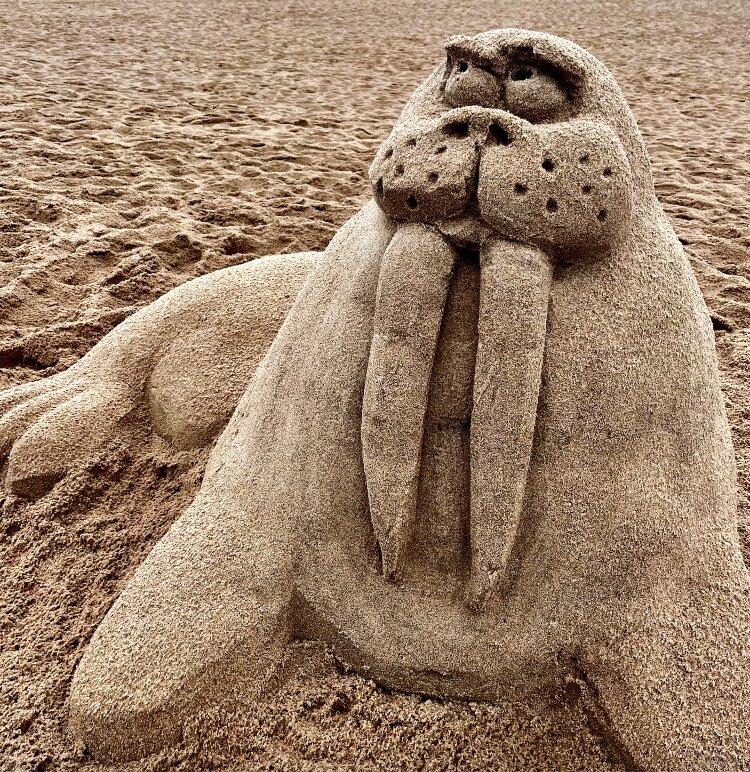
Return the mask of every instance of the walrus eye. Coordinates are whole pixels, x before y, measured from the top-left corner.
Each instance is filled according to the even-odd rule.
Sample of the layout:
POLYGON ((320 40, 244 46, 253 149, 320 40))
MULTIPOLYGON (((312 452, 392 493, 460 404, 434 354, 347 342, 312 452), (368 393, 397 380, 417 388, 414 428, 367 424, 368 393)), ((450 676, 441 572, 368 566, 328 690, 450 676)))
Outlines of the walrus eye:
POLYGON ((501 99, 501 87, 498 77, 492 72, 469 59, 460 59, 454 62, 449 58, 447 65, 447 76, 443 88, 445 98, 452 107, 470 106, 493 107, 499 107, 501 99))
POLYGON ((534 71, 527 67, 521 67, 512 72, 510 77, 514 81, 527 80, 534 76, 534 71))
POLYGON ((570 113, 571 102, 567 90, 559 80, 551 73, 529 64, 518 64, 510 68, 505 82, 505 98, 507 110, 530 122, 548 122, 561 119, 570 113))

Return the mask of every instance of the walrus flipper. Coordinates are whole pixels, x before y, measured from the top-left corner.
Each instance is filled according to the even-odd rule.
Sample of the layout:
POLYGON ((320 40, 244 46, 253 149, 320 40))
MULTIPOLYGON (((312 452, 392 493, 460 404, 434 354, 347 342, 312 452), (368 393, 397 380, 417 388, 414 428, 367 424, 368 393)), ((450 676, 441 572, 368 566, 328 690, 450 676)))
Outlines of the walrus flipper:
POLYGON ((743 567, 732 580, 718 582, 680 603, 676 598, 669 612, 643 613, 639 619, 631 613, 630 620, 636 629, 620 630, 575 660, 570 674, 581 693, 583 705, 608 743, 613 754, 630 769, 652 772, 713 772, 718 769, 741 772, 750 769, 750 749, 745 742, 746 728, 750 723, 750 653, 746 644, 750 636, 750 609, 747 602, 748 586, 743 567))
POLYGON ((238 434, 228 433, 217 448, 219 464, 208 472, 199 496, 150 553, 100 625, 77 670, 70 693, 71 728, 97 756, 119 760, 140 757, 179 740, 185 719, 206 703, 226 703, 236 694, 246 695, 256 693, 278 661, 289 632, 291 522, 284 522, 270 501, 261 520, 251 516, 260 509, 248 507, 246 498, 253 495, 253 486, 242 477, 247 466, 241 462, 238 434))
POLYGON ((327 321, 338 327, 340 319, 329 319, 332 292, 363 290, 363 302, 370 308, 370 289, 394 230, 372 203, 344 225, 316 264, 316 281, 304 284, 292 309, 210 456, 199 495, 145 559, 99 626, 74 676, 70 698, 70 730, 99 758, 121 760, 136 759, 179 741, 185 721, 206 706, 238 707, 257 696, 281 658, 283 646, 294 633, 293 599, 295 595, 299 523, 310 529, 308 493, 297 484, 308 461, 298 453, 300 402, 305 400, 317 377, 318 351, 309 345, 308 332, 327 321), (342 268, 350 265, 353 254, 365 264, 364 277, 355 272, 342 290, 339 280, 342 268), (298 393, 293 386, 301 381, 305 384, 298 393))

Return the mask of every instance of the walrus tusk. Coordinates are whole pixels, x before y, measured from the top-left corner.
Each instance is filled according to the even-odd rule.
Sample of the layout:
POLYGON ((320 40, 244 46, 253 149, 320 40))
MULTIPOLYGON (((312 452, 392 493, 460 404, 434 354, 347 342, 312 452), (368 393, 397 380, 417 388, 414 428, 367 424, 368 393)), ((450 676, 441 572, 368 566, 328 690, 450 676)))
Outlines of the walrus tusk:
POLYGON ((471 474, 470 527, 471 557, 471 576, 467 592, 467 603, 477 610, 482 607, 488 594, 506 572, 522 511, 535 427, 546 335, 547 314, 552 277, 552 267, 548 256, 534 247, 494 238, 484 244, 480 252, 480 290, 477 349, 470 442, 471 474))
POLYGON ((378 285, 373 336, 364 390, 361 430, 363 459, 372 524, 381 552, 383 571, 386 578, 395 579, 400 572, 405 551, 415 528, 417 501, 424 427, 433 362, 450 282, 458 253, 439 233, 421 224, 402 226, 393 237, 383 257, 378 285))

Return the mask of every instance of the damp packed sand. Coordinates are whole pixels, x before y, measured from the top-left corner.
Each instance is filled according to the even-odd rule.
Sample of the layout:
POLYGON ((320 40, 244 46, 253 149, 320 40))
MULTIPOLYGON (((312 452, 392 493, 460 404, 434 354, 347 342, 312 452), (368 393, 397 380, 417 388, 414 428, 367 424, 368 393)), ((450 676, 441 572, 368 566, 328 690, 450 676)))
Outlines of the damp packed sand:
MULTIPOLYGON (((343 222, 369 198, 367 168, 406 100, 442 56, 442 41, 449 35, 517 25, 564 35, 588 49, 610 66, 638 120, 651 156, 657 193, 687 252, 711 312, 739 470, 741 535, 750 549, 750 155, 748 75, 750 71, 750 10, 743 2, 707 3, 561 3, 433 2, 421 8, 401 4, 310 0, 304 3, 174 2, 8 2, 0 10, 3 46, 0 52, 0 388, 44 378, 69 367, 121 320, 168 290, 203 273, 272 253, 322 249, 343 222)), ((176 452, 158 438, 143 447, 108 446, 35 504, 0 493, 0 770, 102 770, 66 733, 66 702, 71 676, 93 631, 135 568, 196 493, 208 451, 176 452)), ((251 714, 227 715, 209 711, 186 727, 182 745, 118 770, 390 769, 605 770, 624 769, 592 732, 574 701, 564 699, 542 717, 525 706, 453 703, 390 692, 339 668, 328 652, 313 643, 291 645, 274 693, 251 714)))

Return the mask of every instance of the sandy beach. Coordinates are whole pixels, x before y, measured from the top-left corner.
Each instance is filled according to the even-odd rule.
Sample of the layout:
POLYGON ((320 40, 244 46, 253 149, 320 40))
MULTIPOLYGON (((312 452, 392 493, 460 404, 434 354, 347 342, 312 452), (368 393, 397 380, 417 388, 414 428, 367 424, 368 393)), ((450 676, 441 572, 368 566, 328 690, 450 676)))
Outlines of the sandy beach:
MULTIPOLYGON (((204 273, 270 254, 323 249, 338 228, 371 197, 367 168, 412 91, 443 56, 442 43, 451 34, 514 26, 560 34, 587 48, 612 70, 636 116, 651 157, 656 192, 688 255, 710 310, 739 470, 739 528, 750 561, 750 424, 750 8, 745 2, 583 2, 574 4, 545 0, 530 6, 475 0, 423 4, 322 1, 267 3, 194 0, 7 1, 0 10, 0 153, 0 389, 65 371, 120 321, 171 289, 204 273)), ((136 452, 114 443, 36 503, 0 493, 0 770, 105 772, 66 732, 66 703, 71 676, 94 630, 136 567, 197 491, 209 449, 175 452, 157 437, 136 452)), ((291 646, 274 695, 252 715, 205 714, 187 728, 181 746, 119 768, 124 771, 189 770, 614 770, 626 768, 601 744, 578 709, 565 702, 543 719, 521 705, 454 703, 395 693, 337 667, 330 654, 314 643, 291 646)))

